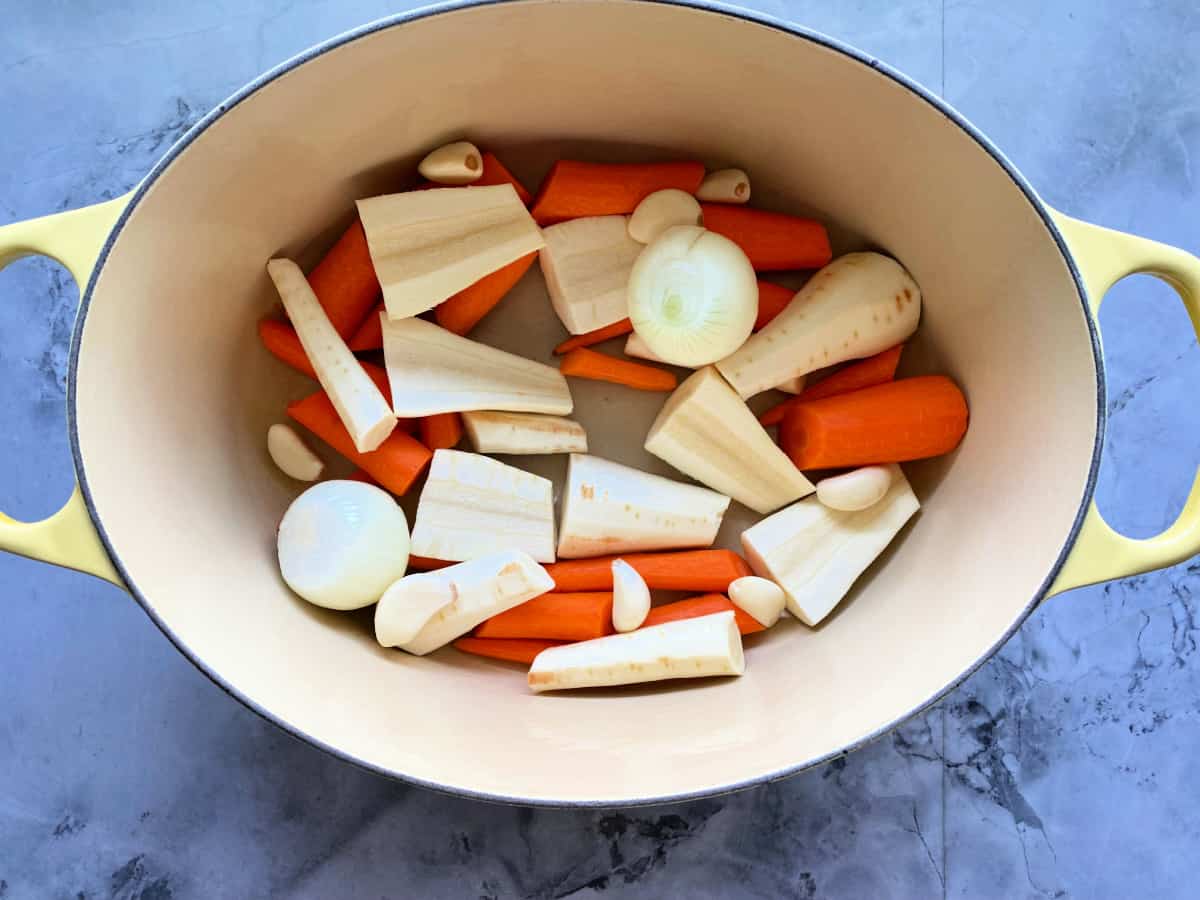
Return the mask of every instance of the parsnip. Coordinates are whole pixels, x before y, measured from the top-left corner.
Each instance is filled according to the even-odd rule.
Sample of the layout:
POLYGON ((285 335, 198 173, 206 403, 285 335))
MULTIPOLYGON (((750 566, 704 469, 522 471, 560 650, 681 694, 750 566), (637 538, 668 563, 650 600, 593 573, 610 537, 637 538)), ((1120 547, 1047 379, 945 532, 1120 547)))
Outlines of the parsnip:
POLYGON ((278 258, 268 261, 267 268, 305 352, 315 371, 321 385, 329 397, 359 452, 376 450, 394 429, 397 419, 380 390, 368 376, 329 320, 300 268, 292 260, 278 258))
POLYGON ((468 560, 504 549, 520 549, 540 562, 554 562, 554 519, 551 481, 478 454, 440 448, 434 453, 428 477, 419 501, 412 536, 412 554, 450 561, 468 560))
POLYGON ((395 646, 417 655, 427 654, 464 634, 487 619, 553 589, 553 581, 545 569, 523 552, 508 550, 491 554, 436 571, 407 576, 391 589, 377 607, 375 620, 377 641, 384 646, 395 646), (420 618, 425 610, 436 607, 413 636, 408 636, 412 618, 420 618), (410 602, 419 608, 406 615, 401 608, 410 602))
POLYGON ((394 408, 398 415, 412 417, 455 411, 488 410, 521 411, 562 415, 571 413, 573 405, 567 382, 558 369, 459 336, 423 319, 388 320, 383 321, 384 352, 394 408))
POLYGON ((806 385, 807 375, 801 375, 787 380, 775 386, 774 389, 794 395, 800 394, 806 385))
POLYGON ((616 322, 628 316, 626 290, 630 273, 643 245, 629 237, 626 216, 604 216, 574 219, 546 228, 543 233, 545 243, 539 258, 553 307, 566 329, 573 334, 581 334, 616 322))
POLYGON ((395 319, 413 316, 429 309, 487 275, 544 246, 541 233, 511 184, 462 189, 446 188, 392 194, 357 201, 373 264, 383 290, 388 317, 395 319))
POLYGON ((676 621, 629 632, 547 649, 537 655, 528 673, 528 684, 534 692, 650 682, 671 679, 743 674, 745 667, 741 638, 732 610, 696 618, 676 621))
POLYGON ((885 548, 919 507, 919 502, 898 466, 891 465, 891 487, 881 501, 868 509, 856 512, 835 511, 823 506, 815 497, 803 500, 761 521, 743 533, 742 543, 748 561, 755 572, 774 581, 785 591, 788 611, 812 627, 824 619, 843 598, 855 581, 885 548))
POLYGON ((653 424, 645 442, 645 449, 696 480, 735 499, 759 513, 768 513, 812 492, 814 487, 772 440, 747 406, 712 367, 705 367, 688 378, 669 398, 653 424))
POLYGON ((586 453, 588 448, 586 431, 581 424, 566 418, 525 413, 486 411, 469 411, 462 414, 464 427, 475 451, 480 453, 531 454, 586 453))
POLYGON ((558 553, 561 558, 578 558, 615 553, 710 546, 715 538, 730 499, 709 489, 674 481, 591 455, 571 454, 562 502, 562 513, 558 553))
POLYGON ((841 256, 816 273, 781 313, 731 355, 717 363, 717 368, 743 399, 793 378, 845 360, 867 357, 901 343, 916 330, 921 310, 921 289, 897 261, 877 253, 865 252, 841 256))

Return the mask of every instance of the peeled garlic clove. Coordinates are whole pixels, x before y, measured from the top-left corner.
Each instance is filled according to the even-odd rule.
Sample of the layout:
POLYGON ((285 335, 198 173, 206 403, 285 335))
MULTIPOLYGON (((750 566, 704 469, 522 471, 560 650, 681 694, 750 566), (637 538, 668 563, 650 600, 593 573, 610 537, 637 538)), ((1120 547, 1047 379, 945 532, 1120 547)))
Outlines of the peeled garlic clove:
POLYGON ((649 244, 670 227, 681 225, 695 226, 702 224, 702 211, 695 197, 679 189, 664 189, 647 195, 637 206, 628 221, 628 233, 631 238, 643 244, 649 244))
POLYGON ((288 424, 274 424, 268 429, 267 438, 268 453, 275 464, 283 473, 296 480, 307 482, 317 481, 324 469, 324 462, 314 453, 297 433, 288 424))
POLYGON ((428 154, 418 165, 418 171, 423 177, 432 182, 447 185, 463 185, 473 183, 481 177, 483 170, 481 153, 475 145, 466 141, 460 141, 442 146, 428 154))
POLYGON ((764 626, 769 628, 776 623, 783 613, 787 598, 782 588, 768 579, 756 576, 744 576, 730 583, 728 590, 730 600, 764 626))
POLYGON ((885 466, 868 466, 837 476, 827 478, 819 482, 816 487, 817 498, 826 507, 842 511, 857 511, 867 509, 881 500, 886 494, 891 484, 892 474, 891 469, 885 466))
POLYGON ((612 562, 613 588, 613 608, 612 619, 615 630, 619 632, 628 632, 639 628, 644 622, 649 612, 651 603, 651 595, 644 579, 633 567, 623 560, 617 559, 612 562))
POLYGON ((695 195, 700 201, 739 204, 748 202, 751 193, 748 175, 741 169, 731 168, 707 173, 695 195))

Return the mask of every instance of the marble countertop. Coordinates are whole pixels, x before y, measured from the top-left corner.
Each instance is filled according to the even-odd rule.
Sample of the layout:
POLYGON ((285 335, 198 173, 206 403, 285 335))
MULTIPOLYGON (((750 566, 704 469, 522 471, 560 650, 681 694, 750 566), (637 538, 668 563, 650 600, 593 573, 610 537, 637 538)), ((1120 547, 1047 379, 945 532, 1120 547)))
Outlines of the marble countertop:
MULTIPOLYGON (((662 898, 1193 897, 1200 812, 1192 755, 1200 741, 1200 655, 1197 650, 1200 562, 1058 597, 1037 612, 995 658, 934 709, 863 750, 786 781, 727 797, 628 811, 532 811, 447 798, 368 775, 285 736, 231 700, 180 656, 125 594, 89 578, 0 556, 0 660, 0 898, 543 898, 604 896, 662 898)), ((996 141, 1050 202, 1068 213, 1200 250, 1196 161, 1200 159, 1200 9, 1188 0, 1150 4, 1096 0, 983 2, 752 0, 747 4, 835 35, 883 58, 946 97, 996 141)), ((379 0, 225 0, 197 3, 2 0, 0 40, 0 223, 85 204, 126 191, 191 123, 244 82, 313 42, 398 9, 379 0)), ((1182 307, 1166 287, 1141 276, 1115 288, 1101 316, 1109 367, 1111 427, 1099 487, 1100 504, 1115 525, 1136 536, 1161 531, 1180 509, 1200 453, 1200 416, 1194 413, 1200 358, 1182 307)), ((29 258, 0 273, 0 507, 22 519, 48 514, 69 492, 70 464, 63 419, 66 345, 78 290, 60 268, 29 258)))

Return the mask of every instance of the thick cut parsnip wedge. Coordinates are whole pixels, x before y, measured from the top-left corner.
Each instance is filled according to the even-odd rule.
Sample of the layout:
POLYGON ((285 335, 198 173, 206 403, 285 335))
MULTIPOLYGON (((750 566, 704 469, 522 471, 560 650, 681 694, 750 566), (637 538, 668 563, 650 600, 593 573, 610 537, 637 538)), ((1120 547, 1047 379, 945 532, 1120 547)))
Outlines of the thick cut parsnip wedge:
POLYGON ((603 216, 574 219, 546 228, 543 233, 545 244, 539 256, 553 308, 570 334, 582 334, 614 323, 628 316, 626 291, 630 273, 643 245, 629 236, 626 216, 603 216))
MULTIPOLYGON (((558 554, 563 558, 580 558, 627 552, 684 548, 708 547, 714 541, 730 498, 702 487, 681 483, 591 455, 572 454, 569 461, 567 481, 563 494, 558 554)), ((425 554, 414 545, 414 553, 425 554)))
POLYGON ((815 488, 774 442, 743 401, 712 367, 705 367, 688 378, 664 404, 645 441, 645 449, 689 476, 761 513, 768 513, 812 492, 815 488))
POLYGON ((558 369, 462 337, 423 319, 388 320, 382 320, 385 361, 392 394, 392 406, 398 415, 408 417, 474 410, 497 410, 565 415, 572 411, 573 404, 566 380, 558 369))
POLYGON ((581 424, 567 418, 534 414, 490 411, 469 411, 462 414, 464 427, 475 451, 480 453, 525 454, 587 453, 587 432, 581 424))
POLYGON ((419 501, 412 534, 411 551, 415 555, 450 561, 467 560, 504 549, 520 549, 540 562, 554 562, 554 519, 551 481, 478 454, 440 448, 434 453, 428 477, 419 501))
POLYGON ((743 674, 745 666, 741 637, 732 610, 696 618, 676 621, 624 633, 547 649, 537 655, 528 673, 528 684, 534 692, 620 685, 673 679, 743 674))
POLYGON ((325 391, 350 435, 358 452, 363 453, 377 449, 394 429, 397 419, 378 387, 366 373, 333 326, 300 268, 292 260, 277 258, 268 261, 267 268, 308 359, 325 391))
POLYGON ((747 398, 793 378, 842 361, 871 356, 904 341, 917 329, 921 307, 921 290, 905 269, 895 260, 874 252, 844 254, 816 273, 789 304, 765 328, 750 337, 740 349, 715 365, 741 397, 747 398))
POLYGON ((554 584, 545 569, 523 552, 506 550, 432 572, 406 576, 388 591, 377 607, 375 622, 377 639, 382 646, 395 646, 417 655, 424 655, 443 646, 488 619, 549 591, 554 584), (413 619, 424 619, 415 635, 410 635, 413 619), (403 608, 409 604, 416 607, 406 613, 403 608))
POLYGON ((417 315, 517 259, 538 250, 544 245, 541 233, 511 184, 481 187, 432 189, 379 196, 358 201, 358 208, 376 274, 381 285, 388 316, 395 319, 417 315))
POLYGON ((846 512, 829 509, 815 497, 803 500, 763 520, 743 533, 742 544, 751 567, 756 573, 777 583, 785 591, 788 611, 812 627, 823 620, 843 598, 860 575, 888 545, 908 520, 919 508, 919 502, 899 467, 891 465, 891 486, 882 500, 864 511, 846 512))

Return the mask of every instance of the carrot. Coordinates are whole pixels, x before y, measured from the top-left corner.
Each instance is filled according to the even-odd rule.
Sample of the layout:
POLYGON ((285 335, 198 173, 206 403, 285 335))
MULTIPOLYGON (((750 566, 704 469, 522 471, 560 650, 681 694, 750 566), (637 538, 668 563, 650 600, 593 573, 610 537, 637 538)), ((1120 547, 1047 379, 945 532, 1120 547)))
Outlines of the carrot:
POLYGON ((382 334, 382 326, 380 316, 386 309, 384 303, 381 302, 375 306, 349 340, 348 345, 352 351, 359 352, 381 349, 383 345, 382 334))
POLYGON ((839 468, 922 459, 947 453, 957 446, 966 432, 968 421, 968 409, 962 391, 946 376, 921 376, 887 383, 798 405, 785 415, 780 430, 780 445, 799 469, 839 468))
POLYGON ((457 563, 437 559, 410 554, 407 567, 409 571, 432 571, 447 567, 457 563))
POLYGON ((630 333, 633 329, 632 323, 629 318, 624 318, 610 325, 582 334, 572 336, 555 347, 554 351, 555 355, 562 355, 578 348, 584 348, 603 341, 630 333))
POLYGON ((334 327, 344 339, 349 339, 356 331, 379 299, 381 290, 369 251, 364 229, 360 221, 356 220, 330 249, 308 276, 309 283, 334 327))
POLYGON ((765 211, 737 205, 706 203, 702 205, 705 227, 732 240, 743 249, 756 271, 770 271, 819 268, 830 262, 832 255, 827 232, 820 222, 779 213, 765 211))
POLYGON ((432 459, 432 452, 417 440, 398 428, 374 451, 359 453, 331 401, 324 391, 319 391, 288 406, 287 414, 368 474, 382 487, 397 495, 403 495, 432 459))
POLYGON ((537 253, 531 253, 493 272, 439 304, 435 309, 435 316, 439 325, 459 335, 464 335, 473 329, 478 322, 499 303, 522 278, 537 257, 537 253))
POLYGON ((422 443, 432 451, 440 449, 450 449, 456 446, 462 438, 463 428, 461 417, 457 412, 451 412, 427 416, 419 420, 418 425, 419 436, 422 443))
POLYGON ((527 639, 484 639, 473 637, 464 637, 454 641, 454 647, 463 652, 484 657, 513 662, 531 664, 538 654, 548 648, 562 645, 562 641, 527 639))
POLYGON ((543 183, 531 212, 538 224, 545 226, 573 218, 631 213, 645 196, 660 190, 674 188, 694 195, 705 175, 705 167, 699 162, 684 162, 629 164, 602 164, 561 160, 555 163, 543 183))
POLYGON ((623 559, 635 569, 652 589, 691 591, 725 591, 733 580, 753 573, 743 558, 733 551, 721 549, 673 552, 638 553, 562 561, 545 566, 555 583, 555 592, 610 591, 613 586, 611 564, 614 559, 623 559))
POLYGON ((586 348, 575 348, 561 358, 559 366, 561 372, 566 375, 621 384, 637 389, 651 391, 672 391, 677 385, 677 379, 673 373, 657 367, 616 358, 586 348))
POLYGON ((727 597, 719 593, 709 593, 652 608, 642 626, 647 627, 732 610, 735 614, 735 620, 741 634, 745 635, 765 630, 764 626, 754 618, 731 602, 727 597))
POLYGON ((592 639, 614 633, 612 618, 613 594, 608 592, 588 593, 552 593, 542 595, 488 619, 476 628, 474 636, 480 638, 536 638, 575 641, 592 639))
POLYGON ((849 365, 806 388, 799 395, 792 397, 769 409, 760 415, 759 420, 765 426, 775 425, 782 421, 787 412, 798 404, 882 384, 893 380, 904 344, 901 344, 880 353, 849 365))

